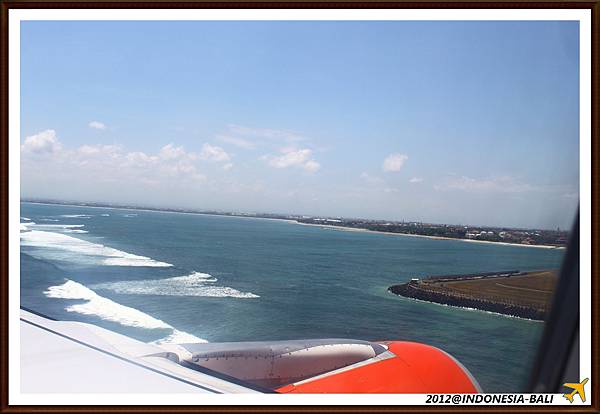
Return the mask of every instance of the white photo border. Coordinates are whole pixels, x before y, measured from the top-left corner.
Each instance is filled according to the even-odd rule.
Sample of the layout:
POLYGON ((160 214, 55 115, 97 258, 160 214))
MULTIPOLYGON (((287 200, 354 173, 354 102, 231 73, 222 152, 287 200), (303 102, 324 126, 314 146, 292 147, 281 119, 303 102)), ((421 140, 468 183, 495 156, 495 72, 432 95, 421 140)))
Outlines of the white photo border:
MULTIPOLYGON (((8 9, 9 97, 9 221, 8 277, 9 281, 9 405, 270 405, 424 405, 425 394, 375 395, 371 394, 329 395, 268 395, 247 394, 243 395, 125 394, 28 394, 20 393, 20 346, 19 313, 20 285, 19 235, 20 195, 20 23, 24 21, 43 20, 113 20, 130 21, 251 20, 275 21, 280 20, 345 20, 350 21, 407 20, 447 21, 458 20, 500 21, 504 20, 579 21, 580 58, 580 293, 580 371, 582 378, 589 377, 588 390, 592 387, 591 341, 592 337, 591 279, 592 275, 591 260, 591 77, 591 11, 587 9, 8 9)), ((555 394, 553 405, 563 405, 569 403, 559 394, 555 394)), ((586 405, 591 403, 590 397, 586 405)))

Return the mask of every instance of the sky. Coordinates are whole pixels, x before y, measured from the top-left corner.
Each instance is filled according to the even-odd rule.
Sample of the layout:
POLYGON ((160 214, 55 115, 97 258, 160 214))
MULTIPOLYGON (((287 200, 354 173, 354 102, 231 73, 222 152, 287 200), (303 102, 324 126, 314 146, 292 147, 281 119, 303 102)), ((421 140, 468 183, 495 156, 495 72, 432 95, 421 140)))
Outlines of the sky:
POLYGON ((579 200, 579 22, 530 22, 322 21, 106 22, 30 21, 21 23, 21 197, 139 204, 148 206, 351 217, 457 224, 543 228, 570 228, 579 200))

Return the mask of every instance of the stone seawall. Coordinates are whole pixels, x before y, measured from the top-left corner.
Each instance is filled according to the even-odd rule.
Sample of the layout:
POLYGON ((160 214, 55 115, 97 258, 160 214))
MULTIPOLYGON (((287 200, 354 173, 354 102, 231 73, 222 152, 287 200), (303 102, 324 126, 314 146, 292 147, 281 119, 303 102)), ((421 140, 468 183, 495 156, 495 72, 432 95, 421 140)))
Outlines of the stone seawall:
POLYGON ((405 297, 458 307, 471 308, 535 320, 544 320, 546 315, 545 309, 502 302, 499 302, 460 295, 424 288, 421 284, 413 282, 403 284, 395 285, 388 288, 389 292, 405 297))

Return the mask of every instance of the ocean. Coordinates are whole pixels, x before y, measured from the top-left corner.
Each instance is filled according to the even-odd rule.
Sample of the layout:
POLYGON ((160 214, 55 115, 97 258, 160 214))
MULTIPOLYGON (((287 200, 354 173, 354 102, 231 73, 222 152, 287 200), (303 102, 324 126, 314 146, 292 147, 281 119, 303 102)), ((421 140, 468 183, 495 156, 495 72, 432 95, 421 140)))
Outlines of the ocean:
POLYGON ((539 270, 559 267, 565 250, 488 244, 350 231, 301 225, 288 221, 210 215, 25 203, 21 203, 21 305, 57 319, 88 322, 146 342, 208 342, 321 338, 349 338, 367 340, 402 340, 422 342, 441 348, 459 359, 473 374, 486 392, 519 392, 525 386, 543 329, 544 323, 474 310, 456 308, 399 297, 387 291, 388 287, 420 276, 513 270, 539 270))

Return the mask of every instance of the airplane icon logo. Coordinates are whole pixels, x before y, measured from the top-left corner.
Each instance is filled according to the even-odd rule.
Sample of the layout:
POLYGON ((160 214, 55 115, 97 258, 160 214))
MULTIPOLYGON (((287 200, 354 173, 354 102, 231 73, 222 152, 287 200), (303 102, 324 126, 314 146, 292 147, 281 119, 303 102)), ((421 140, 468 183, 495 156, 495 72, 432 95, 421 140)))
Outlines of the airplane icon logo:
POLYGON ((564 383, 563 386, 569 388, 570 388, 574 390, 572 392, 563 394, 563 396, 567 399, 572 403, 574 399, 574 394, 579 394, 580 397, 583 403, 584 402, 586 401, 585 394, 584 385, 588 382, 588 378, 586 378, 580 383, 564 383))

